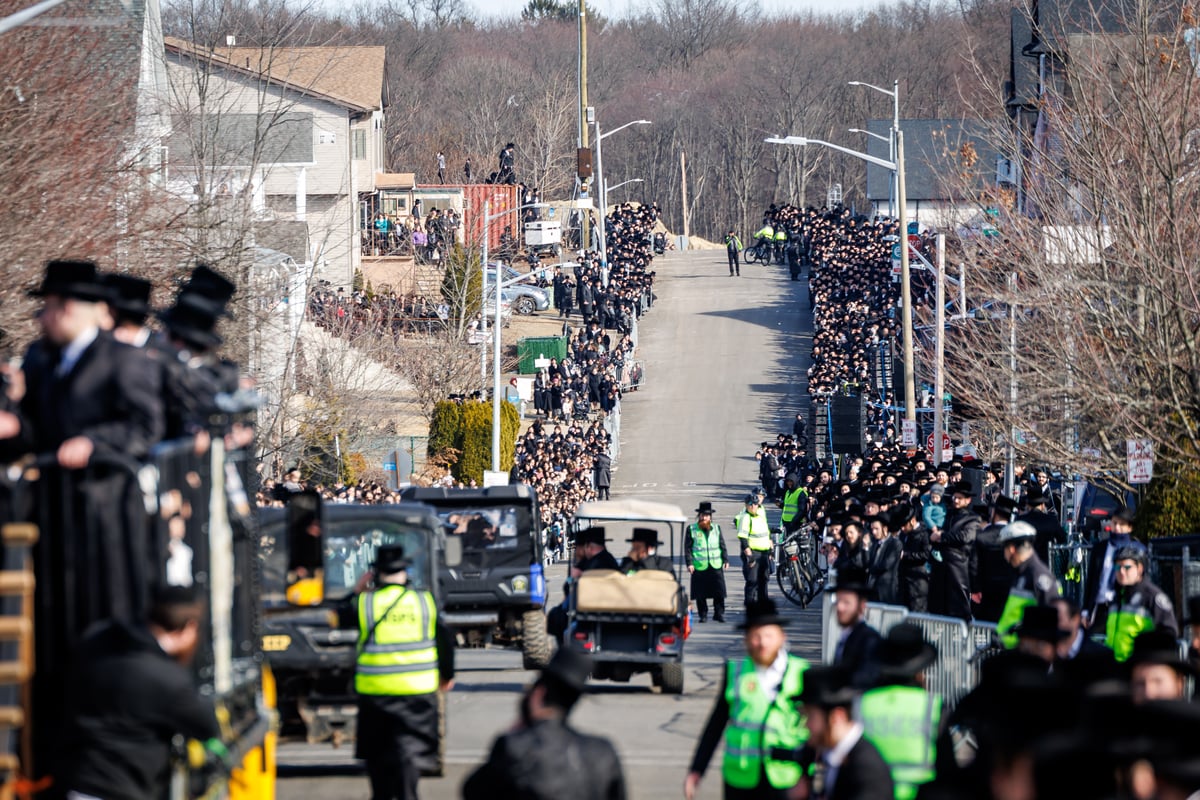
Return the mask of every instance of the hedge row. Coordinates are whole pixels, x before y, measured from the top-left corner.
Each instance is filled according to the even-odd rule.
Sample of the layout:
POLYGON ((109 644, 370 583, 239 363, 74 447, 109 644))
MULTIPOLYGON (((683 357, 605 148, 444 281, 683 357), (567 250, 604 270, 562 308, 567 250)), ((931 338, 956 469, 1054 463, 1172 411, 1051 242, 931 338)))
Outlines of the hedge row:
MULTIPOLYGON (((491 468, 492 428, 492 407, 490 403, 478 402, 459 403, 447 400, 435 404, 428 442, 428 450, 431 455, 452 448, 460 454, 452 469, 453 476, 464 484, 473 480, 482 486, 484 471, 491 468)), ((520 421, 519 412, 511 403, 501 402, 500 468, 505 471, 512 470, 516 439, 519 433, 520 421)))

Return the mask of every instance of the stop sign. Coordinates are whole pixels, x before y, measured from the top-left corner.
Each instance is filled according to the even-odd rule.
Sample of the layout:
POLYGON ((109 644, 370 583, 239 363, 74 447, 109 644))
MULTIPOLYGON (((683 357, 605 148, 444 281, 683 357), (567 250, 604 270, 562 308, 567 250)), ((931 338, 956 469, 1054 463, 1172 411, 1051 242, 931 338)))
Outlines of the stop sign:
MULTIPOLYGON (((952 442, 948 434, 943 431, 941 438, 941 449, 944 454, 947 450, 952 450, 952 442)), ((930 433, 926 440, 926 450, 932 455, 934 452, 934 434, 930 433)))
POLYGON ((908 237, 908 242, 913 251, 920 251, 922 244, 922 240, 920 236, 911 233, 908 237))

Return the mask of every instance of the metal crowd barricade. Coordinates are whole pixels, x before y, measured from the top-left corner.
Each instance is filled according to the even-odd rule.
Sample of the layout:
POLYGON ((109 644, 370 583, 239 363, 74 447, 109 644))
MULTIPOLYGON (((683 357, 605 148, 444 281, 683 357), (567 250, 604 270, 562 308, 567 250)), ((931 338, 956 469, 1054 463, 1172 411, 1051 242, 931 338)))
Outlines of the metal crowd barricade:
POLYGON ((1200 562, 1192 558, 1190 546, 1177 544, 1168 540, 1160 542, 1151 539, 1150 546, 1150 555, 1149 578, 1171 598, 1178 619, 1182 621, 1189 597, 1200 595, 1200 562))

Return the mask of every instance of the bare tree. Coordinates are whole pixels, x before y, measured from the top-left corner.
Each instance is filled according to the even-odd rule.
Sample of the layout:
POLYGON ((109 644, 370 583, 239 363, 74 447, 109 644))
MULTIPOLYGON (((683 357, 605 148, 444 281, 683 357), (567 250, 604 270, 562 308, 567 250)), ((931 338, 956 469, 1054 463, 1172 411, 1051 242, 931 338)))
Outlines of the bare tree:
MULTIPOLYGON (((1126 439, 1151 439, 1164 469, 1194 464, 1200 454, 1200 277, 1200 227, 1193 211, 1200 199, 1198 78, 1185 35, 1196 23, 1172 4, 1123 4, 1120 27, 1112 26, 1114 8, 1098 4, 1069 37, 1047 26, 1044 40, 1056 48, 1036 130, 1016 132, 1025 152, 1020 204, 1005 208, 999 237, 975 236, 968 243, 972 303, 990 309, 956 331, 950 384, 980 417, 1001 422, 1018 449, 1087 474, 1124 469, 1126 439)), ((996 198, 976 196, 980 205, 996 205, 996 198)))

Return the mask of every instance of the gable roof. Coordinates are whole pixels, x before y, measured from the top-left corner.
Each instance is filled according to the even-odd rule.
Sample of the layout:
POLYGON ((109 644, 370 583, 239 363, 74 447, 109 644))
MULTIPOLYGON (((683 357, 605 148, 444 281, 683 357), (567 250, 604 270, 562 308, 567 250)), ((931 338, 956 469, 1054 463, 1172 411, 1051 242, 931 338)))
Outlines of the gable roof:
POLYGON ((272 83, 309 95, 330 101, 355 111, 367 112, 381 108, 384 90, 385 46, 309 47, 219 47, 211 49, 173 37, 164 37, 167 51, 183 56, 206 61, 247 75, 264 76, 272 83))
MULTIPOLYGON (((998 152, 988 126, 983 122, 949 119, 901 119, 900 123, 904 138, 906 197, 909 202, 946 200, 961 193, 964 165, 961 159, 962 148, 969 145, 974 151, 974 162, 967 175, 969 181, 976 189, 994 184, 998 152)), ((867 196, 870 201, 887 202, 889 195, 891 171, 879 166, 867 163, 867 196)), ((868 136, 867 154, 885 159, 889 157, 889 144, 868 136)), ((891 127, 891 120, 868 120, 867 129, 886 138, 891 127)))

